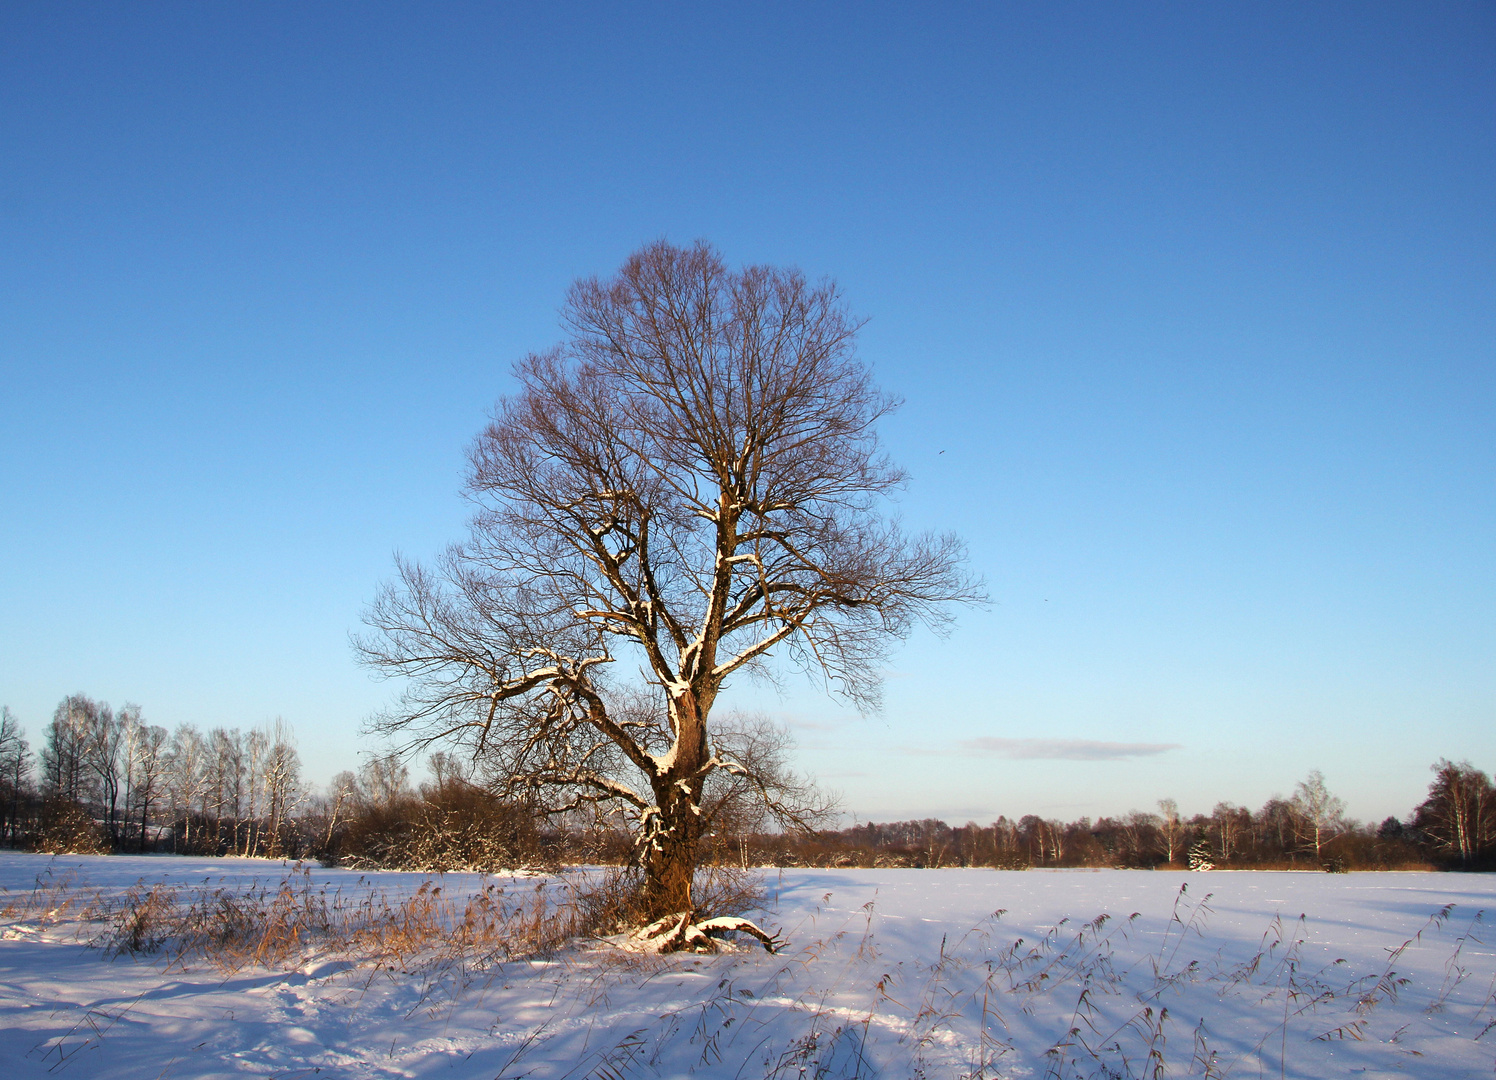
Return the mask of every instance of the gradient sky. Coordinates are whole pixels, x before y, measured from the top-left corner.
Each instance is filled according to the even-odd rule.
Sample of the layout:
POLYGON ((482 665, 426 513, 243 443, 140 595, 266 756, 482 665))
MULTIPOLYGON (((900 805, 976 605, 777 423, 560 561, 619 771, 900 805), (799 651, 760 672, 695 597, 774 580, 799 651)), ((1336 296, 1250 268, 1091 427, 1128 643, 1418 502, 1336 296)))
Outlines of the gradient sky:
POLYGON ((864 719, 805 683, 734 686, 724 704, 768 710, 796 725, 801 759, 862 818, 1117 814, 1172 795, 1189 814, 1225 799, 1255 808, 1317 767, 1361 819, 1408 812, 1440 756, 1496 765, 1496 5, 1350 4, 610 5, 3 4, 0 8, 0 693, 34 741, 64 693, 139 703, 153 723, 254 726, 280 716, 294 725, 313 780, 357 764, 363 720, 394 692, 355 665, 346 639, 398 551, 426 558, 463 533, 462 456, 520 356, 558 341, 557 308, 571 279, 613 271, 643 241, 710 239, 730 261, 790 264, 837 279, 866 324, 861 353, 905 405, 883 432, 914 480, 900 507, 907 524, 961 532, 995 604, 962 614, 948 641, 918 635, 894 656, 884 712, 864 719))

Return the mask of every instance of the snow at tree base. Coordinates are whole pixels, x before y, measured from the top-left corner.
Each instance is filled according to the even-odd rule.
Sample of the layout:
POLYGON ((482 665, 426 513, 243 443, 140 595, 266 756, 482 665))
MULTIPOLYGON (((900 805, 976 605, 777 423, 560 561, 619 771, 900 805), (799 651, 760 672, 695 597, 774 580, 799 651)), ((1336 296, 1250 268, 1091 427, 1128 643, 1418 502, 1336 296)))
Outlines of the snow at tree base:
MULTIPOLYGON (((90 948, 105 926, 32 906, 0 921, 0 1076, 153 1077, 267 1076, 553 1078, 1208 1076, 1489 1078, 1496 1062, 1496 956, 1488 923, 1496 910, 1496 877, 1476 874, 923 870, 770 870, 763 921, 786 943, 776 955, 746 942, 714 955, 634 953, 615 942, 587 941, 543 956, 497 963, 414 963, 379 971, 316 946, 294 949, 281 964, 224 970, 205 960, 90 948)), ((433 887, 427 875, 293 869, 275 861, 162 857, 62 857, 4 852, 0 860, 5 905, 37 896, 118 897, 140 882, 237 890, 258 882, 273 891, 289 874, 344 897, 404 898, 433 887)), ((453 874, 434 880, 445 896, 469 896, 488 886, 519 892, 559 886, 536 878, 453 874)))

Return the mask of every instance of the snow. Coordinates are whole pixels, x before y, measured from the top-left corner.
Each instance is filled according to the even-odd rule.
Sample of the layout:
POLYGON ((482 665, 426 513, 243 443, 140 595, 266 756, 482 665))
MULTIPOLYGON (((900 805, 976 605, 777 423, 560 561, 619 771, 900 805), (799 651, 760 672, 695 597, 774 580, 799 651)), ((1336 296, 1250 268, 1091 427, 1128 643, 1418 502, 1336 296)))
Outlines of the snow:
MULTIPOLYGON (((1496 1060, 1496 967, 1486 913, 1496 911, 1496 876, 1455 874, 1084 871, 983 870, 767 871, 769 910, 758 919, 789 942, 777 956, 743 943, 717 955, 644 956, 596 941, 551 956, 480 967, 376 971, 312 949, 279 970, 245 968, 228 975, 204 961, 168 967, 159 954, 117 957, 87 946, 100 924, 28 916, 0 920, 0 1077, 460 1077, 464 1078, 841 1077, 1082 1076, 1205 1075, 1251 1077, 1490 1077, 1496 1060)), ((139 881, 277 886, 290 868, 265 860, 0 854, 0 883, 12 897, 75 873, 75 883, 118 895, 139 881)), ((311 869, 312 881, 337 889, 411 896, 425 875, 311 869)), ((475 892, 489 877, 445 875, 446 894, 475 892)), ((499 882, 533 890, 534 880, 499 882)))

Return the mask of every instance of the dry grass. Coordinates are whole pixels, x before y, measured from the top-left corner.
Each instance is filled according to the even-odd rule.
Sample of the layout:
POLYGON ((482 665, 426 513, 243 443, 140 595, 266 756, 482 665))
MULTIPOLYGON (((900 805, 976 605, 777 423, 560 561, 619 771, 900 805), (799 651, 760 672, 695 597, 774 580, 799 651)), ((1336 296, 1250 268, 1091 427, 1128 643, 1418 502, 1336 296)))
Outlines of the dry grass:
MULTIPOLYGON (((110 954, 159 955, 173 968, 202 962, 227 974, 248 967, 286 970, 302 966, 309 958, 346 960, 358 966, 398 970, 483 966, 517 958, 549 955, 575 942, 615 934, 639 924, 641 881, 637 873, 619 869, 542 878, 522 889, 487 881, 476 893, 454 896, 446 891, 441 877, 426 878, 411 895, 393 894, 362 879, 347 891, 314 881, 310 868, 296 867, 275 886, 186 886, 140 882, 116 896, 85 887, 72 872, 57 878, 43 873, 29 894, 6 898, 0 919, 78 924, 91 944, 110 954)), ((699 890, 704 917, 760 907, 765 899, 758 875, 736 869, 704 870, 699 890)))
POLYGON ((609 874, 599 883, 579 878, 543 879, 521 890, 490 882, 473 894, 455 898, 446 892, 440 878, 428 878, 410 895, 395 895, 362 882, 348 892, 317 883, 307 868, 296 868, 276 886, 213 887, 139 883, 115 897, 82 886, 72 874, 51 881, 45 874, 29 894, 8 898, 0 913, 7 920, 78 924, 91 944, 110 954, 148 954, 162 957, 169 967, 204 963, 227 974, 248 967, 291 970, 315 958, 348 960, 355 965, 406 971, 419 967, 482 964, 551 953, 574 941, 609 931, 625 909, 629 890, 609 874))
POLYGON ((7 890, 0 889, 0 919, 11 921, 30 919, 46 924, 53 924, 74 921, 94 921, 100 916, 106 904, 102 890, 86 888, 74 869, 58 877, 49 869, 37 877, 31 891, 26 894, 9 894, 7 890))
MULTIPOLYGON (((1034 937, 1006 938, 1000 911, 958 939, 944 940, 926 963, 894 962, 880 953, 872 905, 829 935, 799 928, 796 947, 780 957, 739 960, 717 969, 721 980, 700 999, 613 1045, 602 1045, 585 1064, 599 1075, 625 1074, 620 1062, 634 1063, 641 1076, 744 1060, 736 1075, 791 1080, 856 1080, 886 1074, 983 1080, 1026 1074, 1051 1080, 1160 1080, 1164 1077, 1314 1076, 1320 1048, 1343 1041, 1374 1048, 1375 1060, 1397 1070, 1418 1059, 1402 1042, 1421 1018, 1437 1015, 1448 1028, 1443 1037, 1479 1042, 1496 1028, 1496 983, 1484 945, 1485 913, 1438 910, 1418 933, 1388 951, 1385 965, 1357 972, 1315 949, 1305 920, 1274 920, 1255 947, 1238 950, 1212 938, 1210 897, 1193 898, 1181 889, 1164 932, 1142 953, 1135 947, 1140 917, 1059 923, 1034 937), (1450 948, 1441 983, 1415 987, 1404 968, 1410 948, 1450 948)), ((536 1031, 533 1052, 544 1053, 545 1040, 536 1031)))

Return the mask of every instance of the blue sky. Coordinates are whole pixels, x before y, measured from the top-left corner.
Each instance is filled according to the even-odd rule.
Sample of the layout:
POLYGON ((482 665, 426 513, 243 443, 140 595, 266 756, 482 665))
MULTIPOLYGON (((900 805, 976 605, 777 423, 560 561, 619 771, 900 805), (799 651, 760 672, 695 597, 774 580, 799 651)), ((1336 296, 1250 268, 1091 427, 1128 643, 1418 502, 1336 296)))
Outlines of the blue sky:
POLYGON ((1223 799, 1255 807, 1317 768, 1363 819, 1407 812, 1440 755, 1496 767, 1496 10, 1491 4, 785 5, 266 5, 4 5, 0 25, 0 694, 36 739, 59 697, 71 692, 141 705, 154 723, 252 726, 281 715, 294 726, 313 779, 357 763, 361 722, 393 692, 355 666, 346 639, 398 551, 425 558, 462 533, 461 457, 519 357, 558 340, 557 309, 572 278, 611 271, 643 241, 710 239, 732 261, 789 264, 836 278, 866 323, 861 353, 905 404, 884 435, 914 480, 899 509, 909 525, 960 531, 996 603, 962 616, 948 641, 918 635, 894 657, 883 714, 862 719, 808 685, 733 687, 726 704, 775 712, 797 726, 802 758, 861 818, 1102 815, 1174 798, 1190 813, 1223 799))

